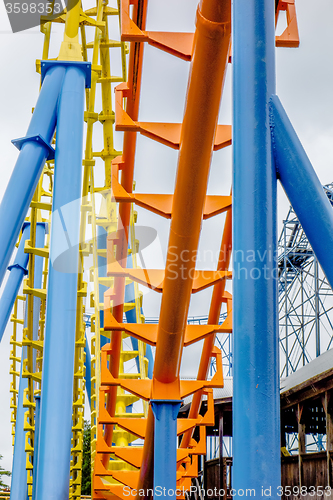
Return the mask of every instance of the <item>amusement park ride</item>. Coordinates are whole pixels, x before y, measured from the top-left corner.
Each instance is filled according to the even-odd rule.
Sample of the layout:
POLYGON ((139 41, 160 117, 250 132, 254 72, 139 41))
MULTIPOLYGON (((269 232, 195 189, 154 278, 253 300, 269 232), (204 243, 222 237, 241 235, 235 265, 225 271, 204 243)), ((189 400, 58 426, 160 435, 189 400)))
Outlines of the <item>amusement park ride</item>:
MULTIPOLYGON (((148 0, 119 0, 115 7, 101 0, 89 9, 72 0, 61 14, 40 17, 44 46, 36 67, 41 77, 41 89, 26 136, 13 141, 20 153, 0 207, 0 283, 10 270, 0 303, 0 339, 10 317, 13 326, 11 360, 11 401, 14 447, 11 500, 62 500, 81 497, 81 477, 84 405, 90 402, 92 441, 92 499, 152 497, 154 488, 165 488, 163 496, 184 498, 198 472, 198 457, 206 453, 206 427, 214 423, 213 388, 223 388, 223 356, 215 341, 217 334, 233 335, 233 489, 274 488, 280 484, 278 277, 283 276, 285 287, 290 285, 289 248, 278 262, 276 191, 279 178, 297 217, 294 237, 301 223, 305 237, 329 282, 333 284, 333 262, 327 249, 333 245, 333 211, 330 203, 275 92, 275 47, 297 47, 299 43, 294 0, 234 0, 231 20, 231 0, 200 0, 192 33, 146 31, 148 0), (141 122, 139 110, 145 44, 165 52, 190 64, 183 123, 141 122), (133 183, 141 168, 135 160, 138 134, 179 151, 174 194, 135 192, 133 183), (135 205, 171 221, 165 269, 139 268, 137 258, 140 243, 135 236, 135 205), (196 259, 201 229, 206 220, 225 212, 217 270, 197 269, 196 259), (206 194, 213 152, 231 145, 233 141, 233 183, 218 195, 206 194), (233 125, 218 124, 219 109, 226 72, 233 70, 233 125), (196 380, 182 380, 180 374, 183 349, 203 340, 196 380), (205 324, 188 321, 191 296, 208 288, 213 290, 205 324), (158 323, 145 322, 141 285, 162 295, 158 323), (57 60, 48 58, 53 24, 64 24, 64 37, 57 60), (193 394, 188 418, 176 418, 183 398, 193 394), (287 27, 281 36, 275 36, 275 24, 281 11, 286 11, 287 27), (93 292, 87 298, 87 284, 82 277, 89 258, 93 292), (123 132, 123 151, 115 150, 113 139, 115 132, 123 132), (113 56, 121 61, 122 74, 114 75, 110 67, 113 56), (94 148, 101 123, 104 144, 99 151, 94 148), (199 414, 203 395, 207 400, 207 413, 199 414), (88 322, 91 330, 91 346, 85 337, 88 322), (129 360, 135 360, 135 373, 127 370, 129 360), (97 92, 101 92, 101 110, 95 105, 97 92), (95 312, 87 319, 87 299, 95 312), (215 362, 215 374, 209 377, 212 358, 215 362), (103 165, 102 182, 95 171, 103 165), (22 300, 25 304, 23 317, 19 315, 22 300), (233 294, 226 287, 232 278, 233 294), (233 272, 229 267, 233 250, 233 272), (9 266, 16 243, 18 248, 9 266)), ((287 359, 285 371, 293 370, 287 359)))

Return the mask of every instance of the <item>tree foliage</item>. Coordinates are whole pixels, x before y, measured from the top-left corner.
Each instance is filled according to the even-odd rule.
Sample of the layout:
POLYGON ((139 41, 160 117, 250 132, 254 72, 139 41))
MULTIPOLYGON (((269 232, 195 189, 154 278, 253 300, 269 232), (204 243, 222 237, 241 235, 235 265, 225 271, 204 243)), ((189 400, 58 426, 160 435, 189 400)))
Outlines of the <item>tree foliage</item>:
MULTIPOLYGON (((7 484, 5 484, 2 480, 4 475, 5 476, 11 476, 11 472, 4 470, 4 468, 0 466, 0 488, 7 488, 7 484)), ((1 456, 0 454, 0 461, 3 457, 2 454, 1 456)))
POLYGON ((81 491, 82 495, 91 495, 91 427, 90 422, 84 420, 83 441, 83 453, 82 468, 82 472, 81 491))

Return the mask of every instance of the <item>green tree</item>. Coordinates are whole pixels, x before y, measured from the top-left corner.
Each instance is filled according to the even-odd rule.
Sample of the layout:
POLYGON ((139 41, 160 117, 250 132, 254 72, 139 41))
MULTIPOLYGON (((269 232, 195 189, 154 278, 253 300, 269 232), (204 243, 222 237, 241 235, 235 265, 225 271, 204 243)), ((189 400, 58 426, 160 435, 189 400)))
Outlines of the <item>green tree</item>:
MULTIPOLYGON (((11 476, 11 472, 4 470, 4 468, 0 466, 0 488, 6 488, 7 486, 2 480, 3 476, 11 476)), ((0 461, 3 457, 2 454, 1 456, 0 454, 0 461)))
POLYGON ((82 470, 81 493, 83 495, 91 495, 91 427, 90 422, 84 420, 83 441, 83 449, 82 470))

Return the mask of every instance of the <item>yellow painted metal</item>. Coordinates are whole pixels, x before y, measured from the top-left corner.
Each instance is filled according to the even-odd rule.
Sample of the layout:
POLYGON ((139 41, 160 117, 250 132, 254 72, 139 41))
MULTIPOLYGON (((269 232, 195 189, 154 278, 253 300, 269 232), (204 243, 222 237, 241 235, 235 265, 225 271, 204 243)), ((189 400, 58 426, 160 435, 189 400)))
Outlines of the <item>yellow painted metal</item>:
POLYGON ((22 342, 17 340, 22 338, 22 332, 19 334, 19 328, 23 329, 24 319, 19 317, 19 312, 20 310, 19 303, 25 301, 25 296, 17 296, 11 317, 11 321, 13 324, 13 329, 10 341, 12 348, 10 352, 10 369, 11 381, 10 385, 11 399, 10 405, 11 411, 12 437, 12 444, 14 447, 15 430, 17 410, 17 406, 20 370, 21 357, 16 349, 22 347, 22 342))
MULTIPOLYGON (((118 41, 110 41, 108 31, 108 15, 119 15, 119 1, 117 9, 113 9, 99 1, 95 10, 90 8, 89 15, 96 15, 96 22, 105 22, 105 29, 103 33, 97 28, 95 32, 94 42, 86 43, 83 26, 81 29, 83 54, 86 59, 86 49, 93 49, 92 62, 92 85, 88 98, 88 110, 84 117, 87 123, 87 134, 84 165, 90 167, 91 215, 93 267, 89 273, 94 284, 94 291, 91 297, 91 304, 95 309, 95 314, 91 317, 92 333, 91 353, 92 359, 91 412, 92 432, 92 460, 93 464, 96 453, 97 426, 100 380, 100 355, 101 335, 109 336, 108 332, 104 332, 100 322, 100 313, 104 306, 103 297, 99 297, 99 285, 105 285, 112 288, 113 278, 103 278, 98 275, 98 256, 106 257, 106 250, 97 249, 97 231, 98 225, 102 226, 108 234, 114 234, 117 229, 117 217, 116 204, 112 197, 111 188, 111 161, 121 153, 114 148, 113 136, 114 124, 114 112, 112 108, 112 102, 111 83, 126 81, 126 54, 128 50, 126 43, 118 41), (103 125, 103 150, 99 152, 93 151, 92 142, 94 125, 98 121, 103 125), (119 51, 122 67, 122 73, 120 77, 111 75, 110 48, 119 51), (96 186, 94 173, 95 161, 104 161, 104 177, 102 185, 96 186), (96 84, 101 84, 102 110, 99 114, 95 112, 96 84), (96 199, 98 195, 102 198, 101 210, 96 214, 96 199)), ((132 378, 134 374, 126 374, 126 362, 134 357, 139 356, 140 364, 140 370, 134 378, 145 378, 147 370, 144 355, 144 346, 141 341, 136 352, 126 349, 124 341, 127 335, 123 335, 123 348, 120 358, 120 370, 125 378, 132 378)), ((123 389, 118 388, 116 415, 121 416, 128 416, 134 414, 126 413, 127 407, 138 399, 125 393, 123 389)), ((117 426, 114 433, 115 446, 126 446, 137 438, 117 426)), ((132 466, 112 456, 109 465, 109 470, 133 470, 132 466)), ((124 310, 137 309, 137 317, 142 319, 139 292, 137 285, 135 285, 136 304, 128 303, 124 310)), ((134 215, 133 213, 131 230, 132 240, 132 248, 135 248, 134 215)), ((142 416, 148 412, 146 404, 142 416)), ((115 485, 118 481, 108 478, 115 485)), ((134 256, 134 266, 136 261, 134 256)))
MULTIPOLYGON (((119 26, 119 0, 115 9, 102 0, 97 0, 95 8, 83 13, 80 2, 67 10, 66 14, 53 19, 44 17, 40 28, 44 36, 42 59, 48 60, 53 23, 64 23, 64 37, 57 60, 88 60, 88 50, 92 48, 92 77, 91 88, 86 90, 86 111, 84 117, 87 124, 85 156, 83 162, 83 180, 80 228, 79 268, 78 279, 73 405, 73 425, 69 498, 81 498, 81 479, 84 407, 85 398, 84 363, 85 328, 84 317, 87 286, 83 278, 85 256, 93 255, 93 268, 90 273, 94 283, 93 301, 95 312, 91 319, 91 354, 92 358, 91 381, 92 459, 96 448, 98 405, 100 381, 100 336, 109 334, 100 326, 100 311, 103 305, 103 297, 99 297, 99 286, 106 279, 98 276, 98 257, 104 251, 97 249, 97 224, 102 225, 110 235, 117 227, 116 204, 112 198, 111 188, 111 161, 121 153, 114 148, 113 138, 114 112, 112 108, 112 83, 126 81, 126 56, 129 47, 124 42, 108 40, 108 16, 118 16, 119 26), (99 152, 93 152, 93 135, 99 132, 93 125, 98 122, 102 124, 104 148, 99 152), (111 75, 110 48, 116 52, 121 61, 121 76, 111 75), (95 185, 95 163, 103 161, 104 167, 104 177, 102 185, 95 185), (102 110, 95 113, 96 90, 100 84, 102 99, 102 110), (86 26, 95 28, 94 42, 88 44, 86 40, 86 26), (103 196, 102 212, 96 213, 96 196, 103 196), (88 221, 91 225, 92 241, 87 243, 88 221)), ((28 276, 24 282, 23 297, 17 297, 12 317, 13 329, 11 359, 11 394, 13 437, 15 430, 20 359, 16 349, 22 345, 26 345, 27 355, 23 362, 24 375, 28 380, 28 388, 24 395, 27 466, 27 479, 29 499, 32 493, 34 438, 34 397, 40 393, 42 374, 42 363, 46 308, 49 254, 49 232, 43 249, 36 248, 36 224, 43 221, 51 224, 54 161, 47 161, 30 207, 28 219, 31 226, 30 240, 26 244, 26 251, 29 255, 28 276), (42 289, 34 289, 34 262, 37 255, 44 258, 42 289), (32 339, 34 296, 41 299, 38 340, 32 339), (26 300, 27 322, 21 337, 19 333, 19 326, 23 327, 23 320, 18 316, 20 300, 26 300)), ((124 347, 121 356, 121 371, 124 378, 145 378, 147 370, 143 343, 139 342, 138 352, 124 347), (140 362, 139 374, 127 373, 127 362, 138 355, 140 362)), ((126 416, 127 407, 139 399, 118 388, 117 416, 126 416)), ((114 434, 117 446, 126 446, 137 438, 118 427, 114 434)), ((139 291, 135 284, 136 302, 125 305, 125 311, 135 307, 138 320, 142 321, 139 291)), ((113 458, 110 465, 114 470, 133 469, 125 461, 113 458)), ((132 250, 136 247, 134 228, 135 216, 133 212, 131 232, 132 250)), ((40 60, 36 61, 36 69, 40 74, 40 60)), ((107 286, 112 286, 112 277, 108 279, 107 286)), ((135 416, 144 416, 147 412, 146 406, 143 413, 135 416)), ((132 260, 136 266, 135 251, 132 260)), ((128 335, 123 334, 124 342, 128 335)))
POLYGON ((82 61, 82 50, 78 35, 80 19, 81 2, 76 0, 69 0, 67 6, 67 10, 65 24, 64 40, 62 42, 58 58, 60 60, 82 61))
MULTIPOLYGON (((34 289, 34 277, 35 255, 33 251, 29 253, 28 270, 28 274, 23 286, 23 293, 26 293, 26 325, 23 331, 22 347, 26 347, 26 358, 22 360, 23 364, 22 377, 27 378, 27 388, 23 397, 23 407, 26 408, 24 419, 24 430, 26 431, 25 440, 26 462, 27 474, 28 494, 30 499, 32 492, 32 477, 33 461, 34 439, 34 416, 35 402, 34 400, 35 390, 40 390, 41 374, 37 375, 34 352, 36 345, 33 338, 34 310, 34 298, 42 296, 34 289)), ((40 211, 35 205, 30 208, 30 237, 28 244, 31 249, 36 248, 36 228, 37 222, 42 222, 40 211)), ((41 201, 43 174, 37 186, 32 202, 37 203, 41 201)))

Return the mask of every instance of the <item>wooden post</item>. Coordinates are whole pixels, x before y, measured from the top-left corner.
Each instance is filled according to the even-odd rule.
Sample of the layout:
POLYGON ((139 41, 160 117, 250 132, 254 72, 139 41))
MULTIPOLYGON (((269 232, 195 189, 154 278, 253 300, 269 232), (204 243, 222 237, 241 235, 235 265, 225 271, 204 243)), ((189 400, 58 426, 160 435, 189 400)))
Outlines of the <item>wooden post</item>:
POLYGON ((226 472, 225 460, 223 460, 223 410, 220 410, 219 415, 219 455, 220 477, 220 482, 219 480, 220 485, 219 489, 223 489, 224 491, 223 499, 226 500, 227 496, 226 472))
POLYGON ((331 396, 333 391, 326 391, 322 398, 322 402, 325 413, 326 419, 326 442, 327 464, 327 485, 331 487, 333 482, 332 478, 331 455, 333 451, 333 415, 332 400, 331 396))
POLYGON ((303 483, 303 479, 302 472, 303 469, 302 464, 302 454, 306 453, 305 442, 305 423, 302 423, 303 404, 298 404, 297 406, 297 410, 298 432, 299 454, 299 486, 301 487, 303 483))

